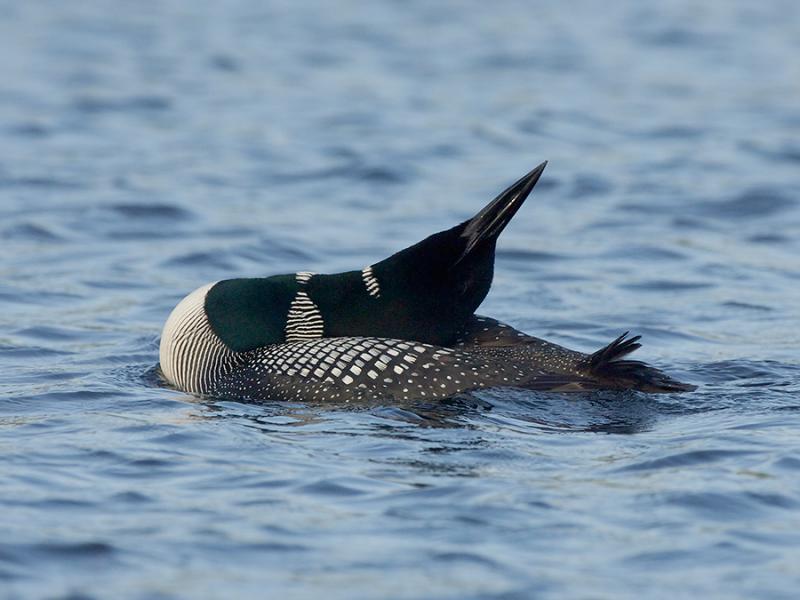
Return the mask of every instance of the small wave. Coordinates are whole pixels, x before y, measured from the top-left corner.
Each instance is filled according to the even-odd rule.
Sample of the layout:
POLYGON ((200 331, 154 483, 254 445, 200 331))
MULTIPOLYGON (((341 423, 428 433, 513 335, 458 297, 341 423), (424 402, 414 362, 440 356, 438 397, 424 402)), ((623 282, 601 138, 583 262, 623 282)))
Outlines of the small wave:
POLYGON ((800 145, 794 142, 787 142, 770 147, 757 144, 751 141, 741 143, 741 148, 769 161, 775 161, 788 162, 793 164, 800 162, 800 145))
POLYGON ((621 472, 632 471, 646 471, 663 469, 668 468, 679 468, 697 465, 704 465, 721 461, 728 459, 736 459, 740 457, 759 453, 753 451, 735 450, 698 450, 678 453, 656 459, 639 462, 616 469, 621 472))
POLYGON ((694 210, 702 214, 728 219, 755 219, 769 217, 786 212, 797 207, 797 202, 778 189, 766 187, 756 187, 747 189, 735 197, 720 200, 700 202, 694 206, 694 210))
POLYGON ((741 309, 746 311, 769 312, 774 312, 774 309, 768 306, 737 301, 727 301, 720 304, 726 308, 741 309))
POLYGON ((234 263, 223 252, 192 252, 169 258, 160 263, 160 267, 166 269, 188 269, 196 273, 198 268, 205 270, 209 269, 223 273, 233 273, 237 271, 234 263))
POLYGON ((87 541, 76 543, 44 543, 36 545, 32 548, 34 552, 52 556, 62 557, 68 559, 81 559, 88 558, 109 557, 116 553, 116 548, 111 544, 99 541, 87 541))
POLYGON ((146 95, 139 96, 118 97, 86 96, 78 98, 73 102, 74 108, 81 112, 92 114, 111 112, 158 112, 165 111, 171 108, 172 102, 170 98, 164 96, 146 95))
POLYGON ((594 174, 577 174, 574 179, 569 195, 574 198, 582 198, 588 196, 596 196, 609 194, 613 191, 615 186, 609 178, 594 174))
POLYGON ((665 502, 676 507, 685 509, 706 520, 721 522, 739 522, 744 519, 750 519, 755 518, 775 508, 787 509, 797 507, 797 502, 790 498, 781 494, 767 494, 745 491, 704 491, 700 492, 671 493, 666 495, 665 502))
POLYGON ((695 281, 694 282, 681 280, 649 280, 645 281, 622 284, 618 287, 624 289, 640 291, 657 292, 673 291, 676 292, 700 290, 715 287, 714 283, 695 281))
POLYGON ((53 133, 52 128, 42 124, 34 122, 25 122, 7 127, 6 130, 9 134, 18 136, 24 138, 40 139, 48 137, 53 133))
POLYGON ((496 250, 496 255, 499 260, 508 260, 530 262, 554 262, 569 259, 570 257, 566 255, 543 251, 539 251, 522 249, 514 249, 504 248, 496 250))
POLYGON ((49 176, 5 176, 0 174, 0 188, 6 187, 43 189, 48 190, 57 190, 66 191, 87 189, 85 182, 49 176))
POLYGON ((702 376, 706 381, 719 382, 747 381, 758 380, 769 383, 785 378, 785 370, 787 366, 781 363, 770 361, 727 360, 723 361, 713 362, 697 367, 696 372, 702 376))
POLYGON ((171 222, 190 220, 192 213, 184 208, 176 205, 163 203, 151 203, 149 204, 118 204, 112 205, 108 208, 122 217, 139 220, 165 220, 171 222))
POLYGON ((26 240, 51 243, 60 242, 66 240, 62 236, 58 234, 51 228, 39 223, 29 222, 22 222, 6 227, 0 232, 0 236, 7 239, 26 240))

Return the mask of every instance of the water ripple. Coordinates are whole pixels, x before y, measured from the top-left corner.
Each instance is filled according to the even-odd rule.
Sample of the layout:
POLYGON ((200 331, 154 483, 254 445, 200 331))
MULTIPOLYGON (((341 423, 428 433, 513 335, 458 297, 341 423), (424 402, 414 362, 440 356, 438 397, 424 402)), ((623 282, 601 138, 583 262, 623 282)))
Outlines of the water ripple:
POLYGON ((6 3, 0 25, 4 51, 0 103, 0 452, 0 596, 14 598, 190 597, 405 598, 795 598, 800 551, 798 301, 800 226, 798 79, 790 57, 798 55, 795 3, 712 2, 540 4, 535 10, 519 0, 465 6, 455 2, 309 3, 159 3, 157 7, 86 2, 6 3), (310 270, 321 272, 359 268, 470 215, 515 178, 546 158, 551 160, 544 177, 499 241, 493 290, 480 310, 557 342, 591 352, 630 327, 648 342, 634 355, 701 386, 694 394, 653 396, 635 393, 548 394, 496 389, 435 403, 249 404, 194 397, 164 386, 156 369, 159 327, 182 295, 213 279, 310 270))

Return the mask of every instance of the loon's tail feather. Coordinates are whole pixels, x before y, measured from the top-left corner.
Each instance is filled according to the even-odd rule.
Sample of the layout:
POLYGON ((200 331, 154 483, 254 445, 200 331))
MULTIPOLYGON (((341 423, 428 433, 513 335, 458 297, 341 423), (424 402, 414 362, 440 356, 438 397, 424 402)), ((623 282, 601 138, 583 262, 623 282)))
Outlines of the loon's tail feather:
POLYGON ((635 336, 631 338, 627 338, 630 332, 625 332, 609 344, 589 356, 588 360, 589 364, 589 369, 593 374, 607 376, 612 376, 631 371, 643 365, 642 361, 628 360, 620 360, 625 356, 633 352, 641 347, 640 340, 641 336, 635 336))
POLYGON ((632 382, 635 389, 647 392, 671 392, 694 391, 697 386, 680 382, 670 377, 658 369, 654 368, 641 361, 621 358, 641 347, 640 340, 642 336, 627 337, 630 332, 626 332, 610 343, 588 357, 588 368, 592 375, 604 379, 628 380, 632 382))
POLYGON ((546 160, 502 192, 476 215, 467 221, 461 234, 467 241, 464 251, 456 262, 456 264, 466 257, 485 240, 496 239, 522 205, 539 179, 547 164, 546 160))

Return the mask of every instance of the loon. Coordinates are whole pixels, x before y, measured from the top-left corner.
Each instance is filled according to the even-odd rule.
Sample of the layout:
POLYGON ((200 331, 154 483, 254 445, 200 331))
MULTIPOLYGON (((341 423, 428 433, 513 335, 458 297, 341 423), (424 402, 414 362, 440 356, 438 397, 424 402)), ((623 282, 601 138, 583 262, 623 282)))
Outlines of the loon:
POLYGON ((497 239, 532 191, 545 167, 545 161, 511 185, 468 221, 431 236, 383 260, 359 270, 330 275, 304 272, 261 278, 237 278, 206 284, 186 296, 173 310, 163 328, 160 345, 160 371, 168 383, 185 392, 238 400, 326 401, 439 399, 482 388, 513 387, 542 391, 635 390, 650 392, 680 392, 694 389, 641 362, 623 358, 640 347, 639 336, 628 338, 627 332, 594 354, 580 353, 528 335, 494 319, 475 314, 492 284, 497 239))

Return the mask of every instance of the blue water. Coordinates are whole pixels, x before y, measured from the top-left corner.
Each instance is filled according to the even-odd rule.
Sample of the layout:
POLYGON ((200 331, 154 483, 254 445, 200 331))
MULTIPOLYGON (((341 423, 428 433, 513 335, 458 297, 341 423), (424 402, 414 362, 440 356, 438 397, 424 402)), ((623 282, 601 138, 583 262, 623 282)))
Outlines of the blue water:
POLYGON ((792 0, 643 3, 426 2, 41 2, 0 3, 0 598, 326 598, 330 599, 797 598, 800 575, 800 5, 792 0), (160 329, 175 302, 202 283, 226 277, 359 268, 474 213, 499 190, 545 158, 551 163, 531 198, 500 240, 494 288, 481 311, 560 344, 591 352, 627 329, 645 335, 640 357, 701 388, 687 395, 595 394, 569 396, 497 390, 437 405, 363 406, 251 405, 202 399, 161 387, 153 375, 160 329))

